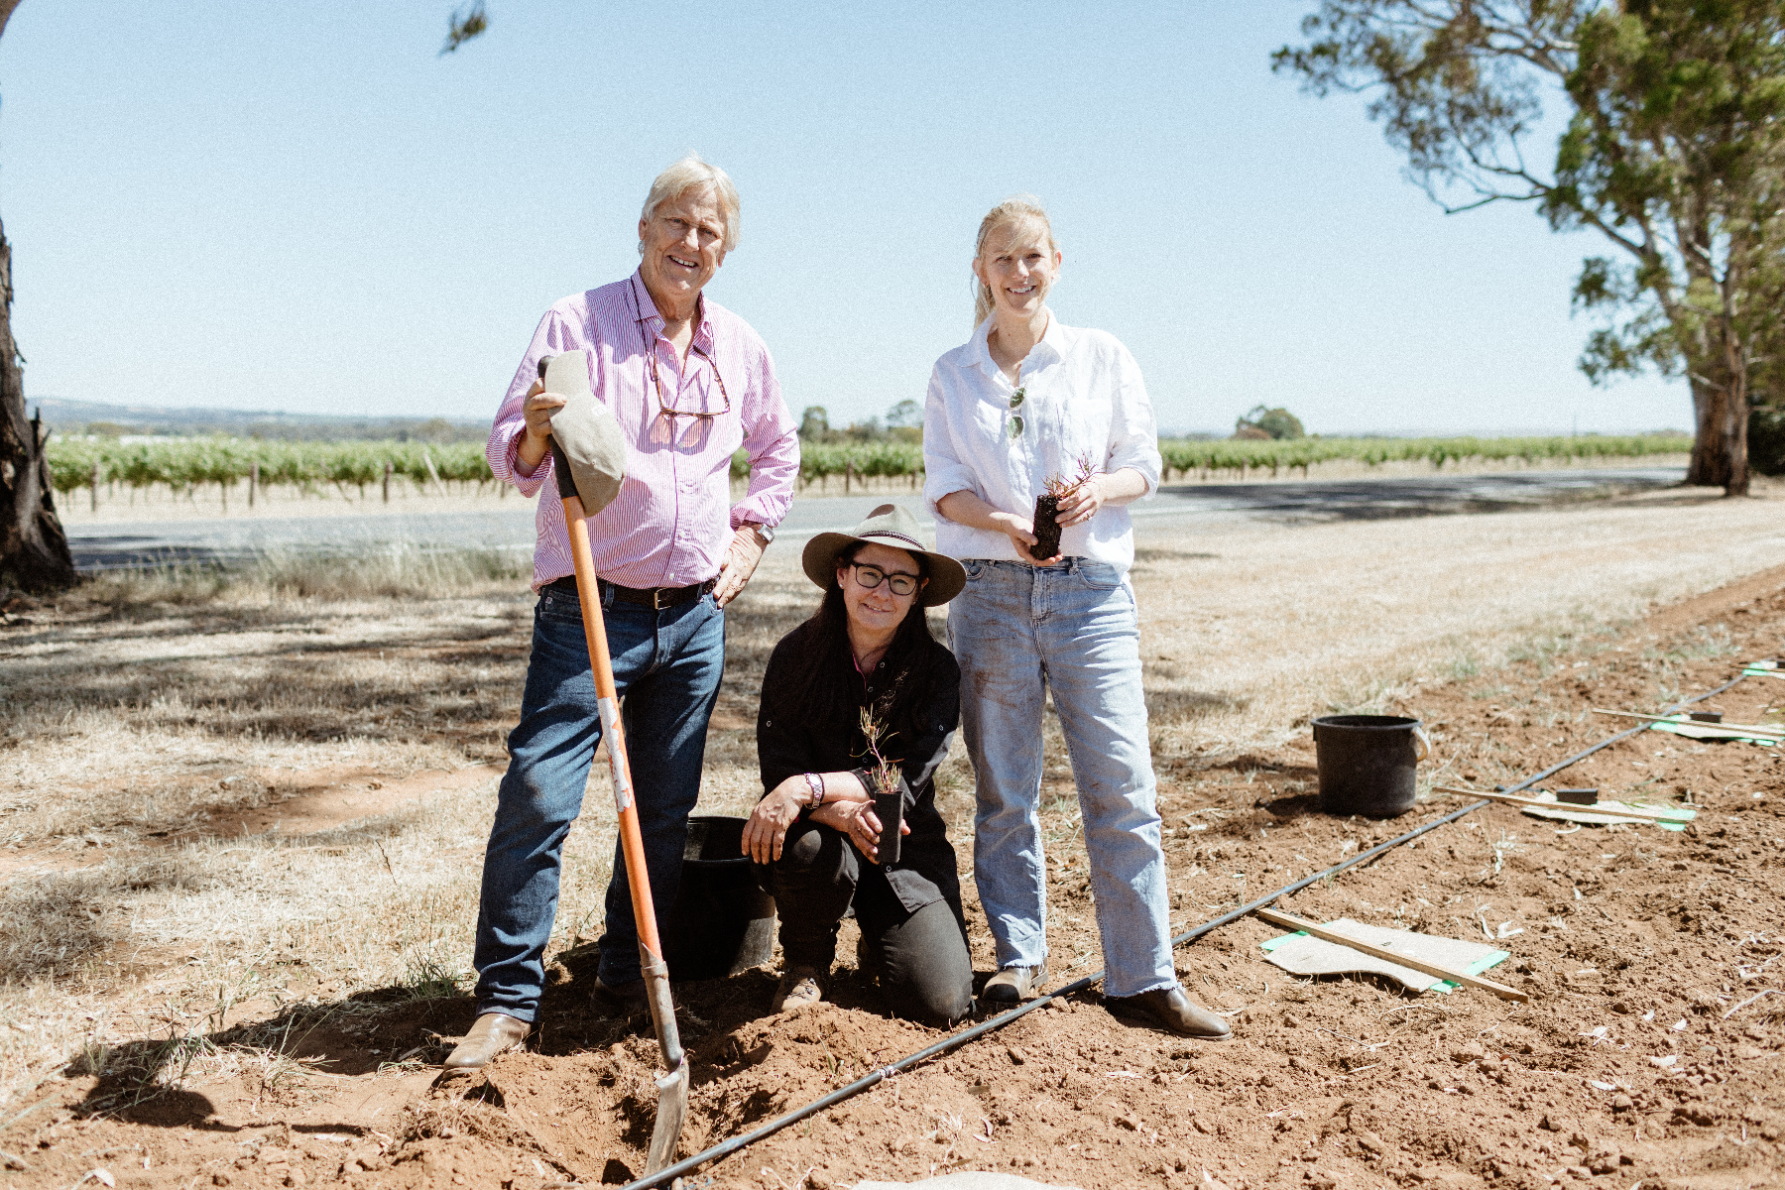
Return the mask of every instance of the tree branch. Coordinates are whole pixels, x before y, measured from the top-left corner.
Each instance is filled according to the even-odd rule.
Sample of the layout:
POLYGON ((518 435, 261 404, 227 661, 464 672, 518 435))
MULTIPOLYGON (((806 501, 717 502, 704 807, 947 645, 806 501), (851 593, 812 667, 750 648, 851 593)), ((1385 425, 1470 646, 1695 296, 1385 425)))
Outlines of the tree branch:
POLYGON ((470 4, 454 12, 449 18, 449 31, 445 42, 440 52, 440 56, 455 52, 460 46, 484 33, 489 25, 483 0, 471 0, 470 4))

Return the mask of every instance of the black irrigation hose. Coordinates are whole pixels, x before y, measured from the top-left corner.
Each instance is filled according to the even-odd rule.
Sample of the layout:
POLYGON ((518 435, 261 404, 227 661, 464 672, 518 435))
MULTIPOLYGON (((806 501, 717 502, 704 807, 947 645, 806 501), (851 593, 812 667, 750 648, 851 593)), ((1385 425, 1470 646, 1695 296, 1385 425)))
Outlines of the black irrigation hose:
MULTIPOLYGON (((1494 803, 1485 799, 1472 803, 1319 872, 1310 875, 1224 915, 1195 927, 1173 938, 1170 943, 1175 947, 1232 922, 1308 886, 1385 853, 1434 829, 1494 803)), ((1618 733, 1564 759, 1503 792, 1517 792, 1528 788, 1615 743, 1652 728, 1646 723, 1618 733)), ((1723 692, 1742 680, 1742 674, 1722 686, 1671 707, 1665 713, 1669 714, 1723 692)))
MULTIPOLYGON (((1515 792, 1528 788, 1538 782, 1617 742, 1651 729, 1654 725, 1645 723, 1618 733, 1546 769, 1504 792, 1515 792)), ((1677 703, 1664 711, 1663 716, 1675 713, 1684 708, 1709 699, 1732 688, 1744 679, 1746 673, 1739 673, 1736 677, 1714 689, 1677 703)))
MULTIPOLYGON (((646 1190, 695 1171, 699 1166, 724 1158, 791 1125, 854 1096, 933 1057, 939 1056, 1002 1028, 1030 1012, 1086 989, 1102 979, 1106 971, 1099 970, 876 1070, 812 1102, 788 1112, 753 1131, 729 1139, 670 1166, 627 1184, 621 1190, 646 1190)), ((1323 879, 1329 878, 1495 802, 1484 799, 1459 809, 1191 929, 1169 940, 1174 948, 1250 914, 1323 879)), ((1651 728, 1645 723, 1620 732, 1574 754, 1510 788, 1506 793, 1526 789, 1611 745, 1651 728)), ((1742 681, 1744 674, 1713 690, 1676 704, 1663 713, 1669 714, 1722 693, 1742 681)))

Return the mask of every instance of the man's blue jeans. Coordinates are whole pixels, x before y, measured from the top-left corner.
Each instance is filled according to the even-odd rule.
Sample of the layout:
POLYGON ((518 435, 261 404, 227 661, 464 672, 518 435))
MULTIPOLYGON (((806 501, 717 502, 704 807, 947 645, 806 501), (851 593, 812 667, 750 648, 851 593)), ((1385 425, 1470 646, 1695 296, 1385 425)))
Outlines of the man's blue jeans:
MULTIPOLYGON (((559 894, 562 845, 580 808, 601 730, 578 598, 559 589, 546 588, 536 604, 533 643, 519 725, 509 736, 510 765, 500 785, 498 806, 485 858, 475 953, 478 1013, 502 1012, 528 1022, 535 1020, 544 978, 543 954, 551 933, 559 894)), ((661 931, 679 887, 688 818, 698 799, 708 722, 716 700, 724 663, 724 614, 709 595, 664 611, 604 599, 604 617, 618 690, 653 899, 661 931)), ((607 929, 600 942, 599 978, 612 986, 640 979, 636 932, 625 865, 616 839, 612 874, 606 894, 607 929)))
POLYGON ((1054 567, 1035 567, 1013 561, 965 560, 969 583, 948 611, 950 641, 961 668, 964 739, 976 773, 975 876, 1000 966, 1040 966, 1046 957, 1046 873, 1038 811, 1043 764, 1042 728, 1045 697, 1051 689, 1077 785, 1096 913, 1107 969, 1105 993, 1119 998, 1177 985, 1169 938, 1167 891, 1139 653, 1137 611, 1131 588, 1109 564, 1072 557, 1054 567))

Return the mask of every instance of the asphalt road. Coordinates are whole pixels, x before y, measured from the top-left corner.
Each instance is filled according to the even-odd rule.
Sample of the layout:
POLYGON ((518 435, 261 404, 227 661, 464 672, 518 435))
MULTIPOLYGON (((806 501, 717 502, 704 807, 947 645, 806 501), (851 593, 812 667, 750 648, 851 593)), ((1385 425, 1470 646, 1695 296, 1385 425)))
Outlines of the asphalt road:
MULTIPOLYGON (((1173 484, 1133 509, 1136 519, 1153 524, 1159 518, 1175 518, 1189 525, 1239 519, 1300 523, 1497 511, 1597 498, 1670 486, 1684 478, 1681 467, 1567 471, 1241 484, 1173 484)), ((534 510, 530 503, 484 512, 352 517, 232 518, 69 526, 70 543, 78 568, 87 571, 182 563, 237 564, 268 553, 352 553, 391 548, 532 550, 534 510)), ((779 532, 784 540, 802 540, 818 532, 847 529, 888 500, 908 507, 927 523, 920 496, 913 494, 797 498, 779 532)))

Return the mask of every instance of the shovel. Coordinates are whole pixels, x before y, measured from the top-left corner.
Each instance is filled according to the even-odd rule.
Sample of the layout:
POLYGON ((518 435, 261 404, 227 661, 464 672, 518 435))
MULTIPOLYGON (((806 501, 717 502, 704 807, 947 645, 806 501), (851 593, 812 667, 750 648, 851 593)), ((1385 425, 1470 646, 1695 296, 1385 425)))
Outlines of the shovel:
MULTIPOLYGON (((586 639, 615 795, 619 832, 639 941, 641 965, 649 1006, 666 1074, 657 1080, 658 1108, 645 1169, 647 1176, 673 1163, 687 1108, 689 1078, 672 1004, 669 972, 658 933, 639 820, 634 798, 584 505, 569 460, 554 435, 551 445, 559 492, 562 499, 586 639)), ((549 360, 540 361, 540 377, 545 378, 549 360)))

